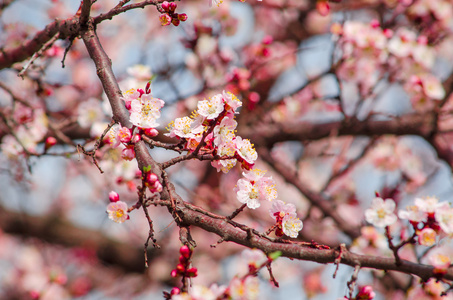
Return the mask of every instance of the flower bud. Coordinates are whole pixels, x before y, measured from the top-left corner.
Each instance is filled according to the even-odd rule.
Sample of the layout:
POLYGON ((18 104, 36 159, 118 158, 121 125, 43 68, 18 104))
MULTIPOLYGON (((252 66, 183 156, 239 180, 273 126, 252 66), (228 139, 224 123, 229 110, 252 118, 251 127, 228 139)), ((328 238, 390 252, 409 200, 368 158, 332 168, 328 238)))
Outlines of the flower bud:
POLYGON ((109 198, 110 202, 116 202, 120 200, 119 194, 117 192, 113 191, 112 190, 109 194, 109 198))
POLYGON ((180 289, 176 287, 173 287, 170 293, 172 295, 176 295, 180 294, 180 289))
POLYGON ((157 136, 159 134, 157 130, 154 128, 146 128, 145 130, 144 128, 144 133, 148 136, 153 137, 157 136))
POLYGON ((187 14, 183 13, 179 14, 178 15, 178 19, 181 21, 186 21, 188 18, 187 14))
POLYGON ((170 275, 173 277, 177 277, 178 273, 179 272, 175 269, 172 270, 170 275))
POLYGON ((190 258, 191 254, 191 250, 190 249, 187 245, 183 245, 180 249, 180 253, 183 257, 187 259, 190 258))
POLYGON ((154 184, 157 180, 158 182, 158 178, 156 174, 152 173, 148 173, 147 176, 147 182, 151 184, 154 184))
POLYGON ((162 9, 166 10, 164 11, 169 11, 170 7, 170 3, 168 1, 164 1, 162 4, 162 9))
POLYGON ((173 2, 172 1, 169 5, 169 10, 173 12, 176 10, 177 4, 173 2))
POLYGON ((178 19, 172 19, 172 21, 171 21, 174 26, 178 26, 180 24, 180 20, 178 19))
POLYGON ((183 273, 185 271, 185 267, 181 264, 177 264, 176 269, 178 272, 179 273, 183 273))
POLYGON ((45 142, 45 150, 47 150, 53 146, 57 143, 57 141, 54 137, 50 136, 48 137, 47 138, 45 142))
POLYGON ((197 268, 191 268, 186 271, 186 275, 189 277, 197 277, 197 268))
POLYGON ((140 141, 141 140, 141 136, 139 134, 135 134, 132 138, 132 143, 136 143, 140 141))

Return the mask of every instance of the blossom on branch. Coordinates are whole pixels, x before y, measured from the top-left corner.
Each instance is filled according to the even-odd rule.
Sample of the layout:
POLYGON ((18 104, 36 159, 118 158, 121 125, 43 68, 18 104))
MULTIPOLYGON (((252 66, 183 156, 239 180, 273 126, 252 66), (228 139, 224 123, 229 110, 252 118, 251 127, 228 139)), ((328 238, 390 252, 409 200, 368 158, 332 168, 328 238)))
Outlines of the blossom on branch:
POLYGON ((254 169, 248 172, 243 172, 244 179, 239 179, 235 188, 237 195, 237 199, 242 203, 247 204, 248 208, 255 209, 261 205, 259 201, 264 200, 271 201, 277 199, 277 192, 274 180, 270 177, 264 177, 265 171, 254 169))
POLYGON ((121 223, 125 222, 128 218, 128 207, 126 203, 122 201, 117 201, 115 202, 111 202, 107 207, 107 211, 109 218, 110 219, 117 223, 121 223))
POLYGON ((385 227, 391 225, 396 222, 397 218, 394 213, 395 207, 395 202, 391 199, 385 199, 385 202, 381 197, 377 197, 373 199, 371 208, 366 210, 365 213, 366 221, 372 224, 377 227, 385 227))

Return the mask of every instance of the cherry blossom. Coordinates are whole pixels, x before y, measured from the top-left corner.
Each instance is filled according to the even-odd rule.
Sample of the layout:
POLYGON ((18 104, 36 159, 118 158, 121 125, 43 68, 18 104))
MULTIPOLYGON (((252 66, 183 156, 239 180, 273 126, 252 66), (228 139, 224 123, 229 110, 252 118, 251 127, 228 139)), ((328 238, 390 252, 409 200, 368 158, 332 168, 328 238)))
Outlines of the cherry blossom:
POLYGON ((153 128, 158 126, 157 119, 160 118, 160 110, 164 105, 164 101, 158 98, 154 98, 149 94, 143 94, 139 99, 135 99, 131 101, 130 117, 130 121, 135 125, 141 128, 153 128))
POLYGON ((238 201, 247 205, 250 209, 255 209, 261 206, 260 201, 264 200, 271 201, 277 198, 277 193, 275 183, 272 177, 264 177, 265 172, 258 169, 254 169, 243 173, 245 179, 239 179, 235 188, 236 193, 238 201))
POLYGON ((122 201, 117 201, 115 202, 111 202, 107 207, 107 211, 109 218, 110 219, 117 223, 121 223, 125 222, 128 218, 128 207, 126 203, 122 201))
POLYGON ((217 94, 208 100, 199 101, 197 106, 198 108, 197 112, 202 116, 206 117, 206 119, 211 120, 217 118, 224 109, 224 102, 221 94, 217 94))
POLYGON ((366 210, 365 213, 366 221, 378 227, 385 227, 391 225, 396 222, 397 218, 394 213, 395 207, 395 202, 391 199, 386 199, 384 200, 379 197, 375 197, 372 202, 371 208, 366 210))
POLYGON ((283 217, 282 224, 282 229, 285 235, 289 236, 293 238, 297 238, 299 231, 302 230, 303 225, 301 220, 300 219, 290 215, 285 215, 285 217, 283 217))

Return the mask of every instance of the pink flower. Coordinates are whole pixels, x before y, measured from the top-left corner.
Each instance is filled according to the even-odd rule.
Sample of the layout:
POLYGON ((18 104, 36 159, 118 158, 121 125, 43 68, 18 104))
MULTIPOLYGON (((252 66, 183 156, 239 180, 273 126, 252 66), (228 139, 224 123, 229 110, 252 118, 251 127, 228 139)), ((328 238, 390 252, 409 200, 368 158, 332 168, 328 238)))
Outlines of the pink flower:
POLYGON ((119 138, 120 142, 128 144, 131 139, 131 132, 129 128, 125 127, 121 127, 118 131, 118 140, 119 138))
POLYGON ((298 234, 299 231, 303 228, 303 224, 301 220, 291 215, 285 215, 285 216, 282 221, 282 229, 285 235, 289 236, 293 238, 297 238, 298 234))
POLYGON ((128 219, 128 208, 126 203, 121 201, 116 201, 118 202, 111 202, 107 207, 107 212, 109 216, 109 219, 113 220, 113 221, 118 223, 122 223, 128 219))
POLYGON ((371 286, 363 286, 359 291, 356 297, 357 300, 369 300, 374 299, 374 298, 376 295, 371 286))
POLYGON ((156 121, 160 116, 160 110, 164 105, 164 101, 158 98, 154 98, 149 94, 145 94, 140 97, 142 98, 136 99, 131 101, 130 117, 130 121, 135 125, 141 128, 154 128, 159 125, 156 121))
POLYGON ((276 200, 272 202, 272 206, 269 210, 270 216, 275 220, 279 219, 282 220, 286 215, 296 217, 296 208, 294 204, 287 204, 284 202, 280 200, 276 200))
POLYGON ((255 209, 260 206, 260 201, 263 200, 271 201, 277 198, 277 192, 274 180, 270 177, 262 177, 266 173, 258 169, 255 169, 248 172, 243 173, 245 179, 239 179, 235 188, 237 195, 237 199, 242 203, 247 204, 248 208, 255 209))
POLYGON ((217 94, 208 100, 199 101, 197 105, 198 109, 197 111, 199 115, 200 115, 207 118, 205 119, 211 120, 217 118, 224 109, 224 103, 221 94, 217 94))
POLYGON ((261 250, 257 249, 247 249, 243 251, 241 255, 244 260, 246 261, 250 268, 250 266, 251 266, 256 269, 262 265, 267 262, 268 258, 267 257, 261 250))
POLYGON ((394 213, 395 207, 395 202, 391 199, 386 199, 385 201, 381 198, 377 197, 373 199, 371 208, 366 210, 365 213, 366 221, 372 224, 377 227, 385 227, 391 225, 396 222, 397 218, 394 213))
POLYGON ((429 228, 424 228, 424 229, 420 231, 417 235, 418 235, 418 240, 421 246, 422 245, 427 246, 431 246, 435 244, 436 240, 436 233, 433 229, 429 228))
POLYGON ((135 158, 135 154, 134 147, 132 146, 128 146, 122 150, 122 154, 121 157, 125 160, 129 161, 135 158))
POLYGON ((255 149, 253 148, 253 144, 250 143, 250 140, 246 139, 243 140, 240 136, 238 136, 234 139, 235 143, 236 153, 246 162, 251 165, 253 165, 258 157, 258 156, 255 149))
POLYGON ((165 13, 166 14, 161 14, 159 18, 161 22, 162 27, 163 26, 167 26, 171 24, 172 19, 169 15, 165 13))

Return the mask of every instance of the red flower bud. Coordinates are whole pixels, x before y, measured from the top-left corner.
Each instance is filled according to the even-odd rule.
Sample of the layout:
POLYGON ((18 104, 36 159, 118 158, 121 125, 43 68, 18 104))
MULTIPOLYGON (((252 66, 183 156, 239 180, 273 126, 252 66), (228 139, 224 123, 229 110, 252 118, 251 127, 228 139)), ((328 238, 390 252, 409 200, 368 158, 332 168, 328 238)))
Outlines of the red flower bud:
POLYGON ((197 268, 191 268, 186 271, 186 275, 189 277, 197 277, 197 268))
POLYGON ((109 198, 110 202, 116 202, 120 200, 119 194, 117 192, 113 191, 112 190, 109 194, 109 198))
POLYGON ((172 295, 176 295, 180 294, 180 289, 176 287, 172 288, 172 289, 170 293, 172 295))
POLYGON ((165 11, 169 11, 170 7, 170 3, 167 1, 165 1, 162 3, 162 7, 165 11))
POLYGON ((171 272, 171 276, 173 277, 177 277, 178 273, 179 272, 175 269, 174 268, 171 272))
POLYGON ((174 26, 178 26, 180 24, 180 20, 178 19, 172 19, 172 21, 171 21, 174 26))
POLYGON ((176 267, 176 269, 178 272, 179 273, 183 273, 186 269, 182 264, 178 264, 176 267))
POLYGON ((48 136, 45 142, 45 150, 47 150, 53 146, 57 143, 57 141, 54 137, 50 136, 49 138, 48 136))
POLYGON ((173 12, 176 10, 177 4, 173 2, 172 1, 169 5, 169 10, 173 12))
POLYGON ((183 245, 180 249, 180 253, 183 257, 187 259, 190 258, 191 254, 191 250, 190 249, 187 245, 183 245))
POLYGON ((144 132, 147 136, 154 137, 158 135, 158 131, 154 128, 148 128, 144 129, 144 132))

